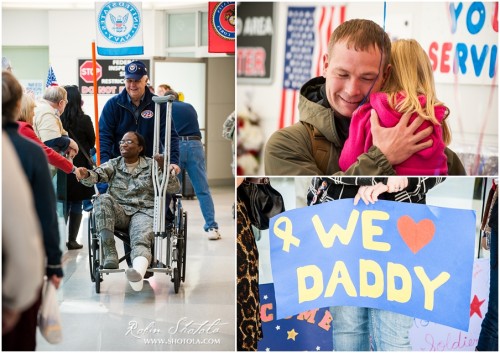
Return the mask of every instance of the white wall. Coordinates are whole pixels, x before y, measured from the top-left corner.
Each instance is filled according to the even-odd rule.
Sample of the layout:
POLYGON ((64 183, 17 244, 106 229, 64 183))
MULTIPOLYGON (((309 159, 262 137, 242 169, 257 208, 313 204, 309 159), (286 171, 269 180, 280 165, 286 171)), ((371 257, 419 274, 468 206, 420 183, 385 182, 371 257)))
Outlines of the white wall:
MULTIPOLYGON (((49 61, 54 69, 59 85, 78 84, 78 59, 93 57, 91 46, 96 34, 94 9, 79 9, 75 4, 75 9, 2 9, 2 46, 44 46, 49 47, 49 61)), ((206 115, 207 131, 213 131, 205 142, 210 153, 207 157, 207 171, 209 182, 219 184, 232 184, 233 176, 229 166, 232 160, 230 143, 221 137, 222 123, 227 115, 234 110, 234 93, 228 100, 223 101, 226 105, 222 112, 217 111, 212 114, 207 110, 206 115)), ((162 45, 165 30, 163 10, 145 9, 143 7, 144 39, 144 55, 134 57, 138 59, 151 59, 155 56, 163 56, 162 45)), ((224 83, 227 79, 232 86, 234 91, 234 57, 229 57, 233 62, 233 68, 225 72, 225 80, 221 80, 221 76, 213 76, 207 75, 208 79, 215 79, 214 83, 208 82, 207 87, 224 83)), ((94 120, 94 101, 92 95, 83 95, 84 111, 94 120)), ((112 96, 106 95, 98 95, 98 116, 106 102, 112 96)), ((186 7, 193 7, 187 1, 186 7)), ((44 82, 47 77, 40 77, 44 82)))
MULTIPOLYGON (((210 122, 206 127, 207 158, 210 162, 207 168, 207 173, 215 179, 223 179, 229 172, 232 178, 231 162, 233 157, 232 153, 231 142, 222 137, 222 127, 225 120, 235 109, 235 86, 234 73, 235 68, 233 56, 226 58, 211 58, 208 60, 207 77, 207 117, 210 122), (233 79, 226 79, 230 77, 233 79)), ((216 182, 214 179, 212 183, 216 182)))
MULTIPOLYGON (((443 79, 436 78, 436 83, 438 98, 447 104, 451 111, 449 122, 453 135, 453 140, 450 147, 457 152, 467 152, 498 156, 498 88, 497 81, 484 83, 463 83, 469 81, 458 75, 458 84, 453 83, 454 75, 449 75, 448 82, 444 84, 443 79), (494 99, 489 103, 490 96, 494 99)), ((237 84, 237 111, 241 112, 248 104, 262 118, 261 123, 266 139, 278 128, 284 64, 285 32, 288 6, 335 6, 346 5, 346 20, 354 18, 367 18, 383 25, 383 2, 341 3, 279 2, 276 6, 275 14, 274 53, 272 68, 274 75, 272 83, 267 85, 237 84)), ((435 40, 439 43, 446 41, 454 42, 462 40, 470 44, 477 42, 479 52, 484 43, 498 43, 498 34, 491 29, 494 4, 485 2, 486 12, 486 21, 483 30, 476 36, 472 36, 468 33, 463 33, 465 26, 464 19, 470 3, 463 3, 464 9, 459 17, 457 34, 453 36, 449 33, 450 19, 447 8, 450 3, 420 2, 387 2, 386 28, 388 32, 406 32, 408 37, 417 39, 426 50, 431 41, 435 40), (409 20, 409 26, 403 29, 403 22, 409 20)), ((263 165, 260 172, 263 174, 263 165)), ((473 17, 473 22, 478 20, 473 17)), ((454 54, 453 49, 450 54, 454 54)))

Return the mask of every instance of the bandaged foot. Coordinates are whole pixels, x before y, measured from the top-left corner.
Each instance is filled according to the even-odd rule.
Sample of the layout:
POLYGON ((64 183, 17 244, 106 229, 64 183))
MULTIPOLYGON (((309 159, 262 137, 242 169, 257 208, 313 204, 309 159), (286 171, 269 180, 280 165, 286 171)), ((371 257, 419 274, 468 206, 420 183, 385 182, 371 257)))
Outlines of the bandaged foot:
POLYGON ((133 267, 126 270, 126 276, 133 290, 137 291, 141 291, 143 287, 143 278, 146 272, 147 268, 149 264, 148 259, 142 256, 139 256, 133 259, 133 267))

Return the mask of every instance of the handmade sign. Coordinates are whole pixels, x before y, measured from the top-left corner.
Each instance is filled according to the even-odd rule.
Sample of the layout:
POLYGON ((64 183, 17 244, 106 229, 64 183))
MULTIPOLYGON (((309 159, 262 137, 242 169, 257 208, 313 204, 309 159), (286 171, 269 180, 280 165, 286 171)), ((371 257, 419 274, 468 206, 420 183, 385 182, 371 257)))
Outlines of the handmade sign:
MULTIPOLYGON (((258 343, 258 351, 333 351, 333 336, 332 317, 328 308, 313 309, 284 319, 276 319, 275 311, 276 303, 274 293, 274 287, 272 283, 259 285, 260 302, 263 337, 258 343)), ((470 298, 470 323, 468 332, 463 331, 420 319, 415 319, 409 333, 411 345, 414 351, 472 351, 477 345, 482 321, 488 309, 489 269, 490 265, 488 257, 474 260, 472 279, 472 285, 470 298)))
POLYGON ((442 324, 467 331, 469 323, 469 304, 474 253, 475 225, 475 211, 387 201, 379 201, 372 205, 359 204, 355 207, 351 198, 285 212, 271 219, 270 229, 271 261, 276 297, 276 314, 279 319, 312 309, 338 305, 379 308, 442 324))
POLYGON ((283 319, 277 320, 275 314, 275 297, 273 283, 259 284, 260 306, 260 312, 262 324, 263 337, 258 343, 258 351, 332 351, 333 347, 332 316, 328 308, 315 309, 305 312, 283 319))

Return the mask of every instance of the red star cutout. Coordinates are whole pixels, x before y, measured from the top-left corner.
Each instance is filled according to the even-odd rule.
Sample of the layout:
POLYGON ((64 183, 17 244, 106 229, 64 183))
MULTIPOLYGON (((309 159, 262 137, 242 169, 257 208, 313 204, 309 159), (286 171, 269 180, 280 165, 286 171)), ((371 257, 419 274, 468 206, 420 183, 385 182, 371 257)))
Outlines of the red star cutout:
POLYGON ((484 300, 480 301, 477 296, 478 295, 474 295, 474 297, 471 303, 470 304, 470 317, 472 317, 475 312, 480 318, 482 318, 482 314, 480 309, 481 305, 486 301, 484 300))

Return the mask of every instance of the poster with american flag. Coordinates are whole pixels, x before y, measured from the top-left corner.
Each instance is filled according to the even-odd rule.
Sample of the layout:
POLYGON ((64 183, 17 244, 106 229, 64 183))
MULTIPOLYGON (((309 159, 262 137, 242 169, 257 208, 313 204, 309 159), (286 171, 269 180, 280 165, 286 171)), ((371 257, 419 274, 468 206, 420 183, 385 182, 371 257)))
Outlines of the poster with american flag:
POLYGON ((331 34, 336 27, 345 21, 346 5, 332 6, 300 7, 288 6, 287 14, 284 71, 279 124, 279 128, 290 126, 299 120, 297 106, 301 86, 311 78, 322 75, 322 65, 323 55, 327 52, 328 42, 331 34))

